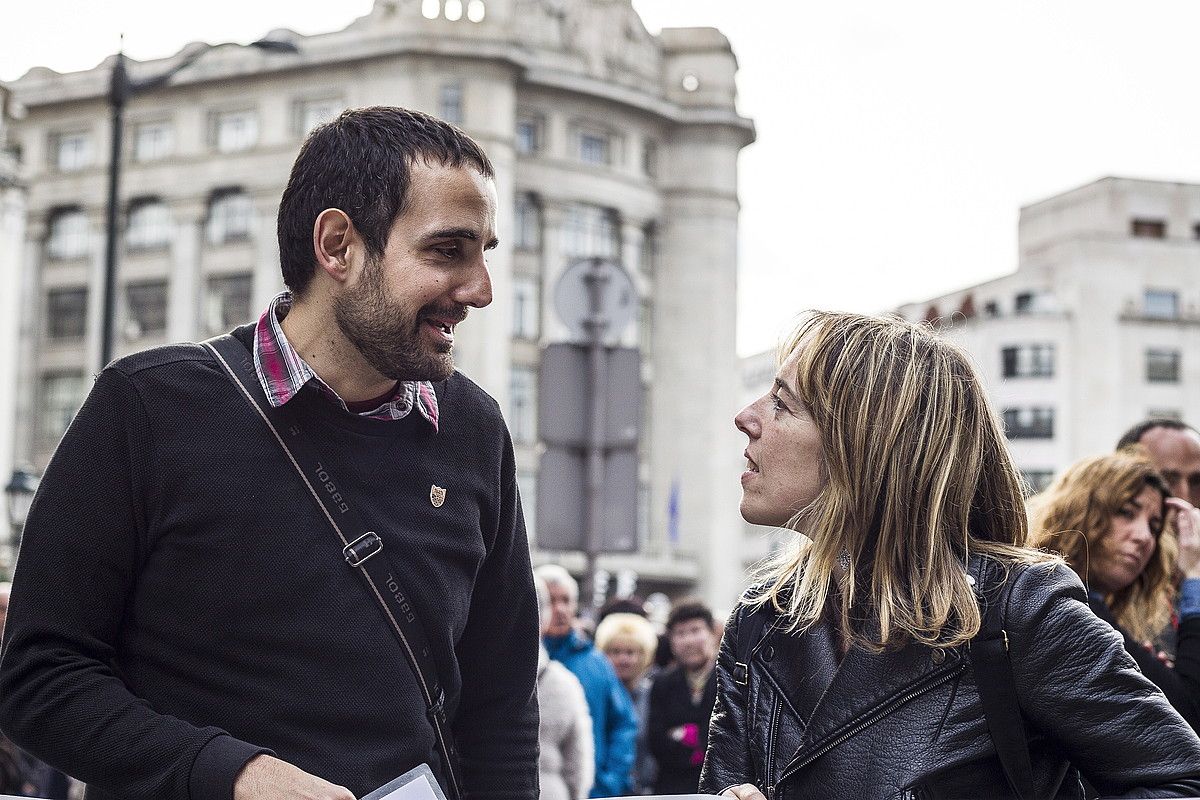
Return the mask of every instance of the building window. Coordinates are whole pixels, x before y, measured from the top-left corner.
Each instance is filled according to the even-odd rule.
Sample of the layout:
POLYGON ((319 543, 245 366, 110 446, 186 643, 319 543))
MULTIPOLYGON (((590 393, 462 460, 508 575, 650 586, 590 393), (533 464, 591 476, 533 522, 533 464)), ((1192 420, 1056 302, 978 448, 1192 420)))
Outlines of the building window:
POLYGON ((1053 470, 1039 469, 1025 469, 1020 471, 1024 479, 1030 494, 1035 494, 1044 491, 1050 484, 1054 476, 1053 470))
POLYGON ((984 307, 984 314, 986 317, 993 318, 998 317, 1000 314, 999 304, 995 300, 985 302, 984 307))
POLYGON ((80 371, 65 371, 44 374, 41 378, 39 389, 39 407, 35 431, 36 437, 36 450, 43 452, 52 450, 61 438, 81 404, 84 392, 84 374, 80 371))
POLYGON ((595 132, 583 131, 578 134, 578 157, 584 164, 607 165, 612 164, 612 154, 611 137, 606 134, 595 132))
POLYGON ((136 162, 148 162, 158 160, 168 156, 173 152, 174 146, 173 128, 169 122, 163 121, 138 124, 135 130, 133 156, 136 162))
POLYGON ((1132 237, 1161 239, 1166 237, 1166 223, 1164 220, 1154 219, 1136 218, 1131 221, 1131 233, 1132 237))
POLYGON ((222 153, 229 153, 243 151, 250 149, 257 143, 258 133, 258 123, 257 114, 249 109, 241 111, 225 112, 216 114, 214 120, 216 149, 222 153))
POLYGON ((220 244, 249 239, 253 222, 253 205, 250 197, 238 188, 215 192, 210 205, 206 231, 208 241, 212 244, 220 244))
POLYGON ((340 114, 344 104, 339 98, 326 98, 325 99, 309 100, 302 101, 297 104, 296 119, 299 134, 305 135, 318 126, 334 119, 340 114))
POLYGON ((57 134, 53 140, 52 152, 55 166, 59 171, 67 172, 80 170, 93 165, 94 157, 91 135, 84 132, 69 133, 57 134))
POLYGON ((172 224, 170 210, 162 201, 155 199, 145 199, 133 202, 129 213, 126 242, 130 249, 152 249, 165 247, 170 243, 172 224))
POLYGON ((1177 291, 1148 289, 1144 293, 1143 313, 1147 317, 1159 319, 1176 319, 1179 315, 1179 299, 1177 291))
POLYGON ((513 279, 513 325, 512 334, 515 338, 534 341, 538 340, 540 325, 540 283, 538 278, 517 274, 513 279))
POLYGON ((88 291, 86 287, 56 288, 47 292, 46 321, 46 332, 49 339, 57 341, 78 340, 84 337, 86 329, 88 291))
POLYGON ((47 248, 48 256, 53 259, 76 259, 87 255, 89 242, 89 225, 85 213, 74 208, 57 212, 50 221, 47 248))
POLYGON ((1003 378, 1044 377, 1054 377, 1055 348, 1053 344, 1033 344, 1031 345, 1006 347, 1002 349, 1003 378))
POLYGON ((542 122, 539 117, 531 116, 519 117, 516 124, 515 141, 515 146, 518 153, 522 155, 531 155, 541 150, 542 144, 542 122))
POLYGON ((1030 408, 1006 408, 1002 413, 1005 430, 1009 439, 1051 439, 1054 435, 1054 409, 1045 407, 1034 407, 1030 408))
POLYGON ((516 230, 515 245, 517 249, 526 250, 537 250, 540 246, 541 218, 540 208, 535 197, 527 193, 517 194, 515 214, 516 230))
POLYGON ((654 140, 646 139, 644 143, 643 155, 643 172, 648 177, 655 178, 658 174, 658 145, 654 140))
POLYGON ((442 85, 439 105, 441 118, 447 122, 457 125, 463 124, 463 92, 461 84, 457 83, 442 85))
POLYGON ((1027 313, 1033 310, 1035 297, 1034 293, 1030 292, 1024 292, 1016 294, 1014 306, 1015 313, 1027 313))
POLYGON ((250 303, 252 284, 252 277, 249 273, 211 277, 208 281, 204 309, 206 327, 209 333, 226 332, 236 326, 250 321, 251 313, 250 303))
POLYGON ((125 334, 128 339, 135 340, 145 336, 165 333, 168 284, 162 280, 127 283, 126 292, 127 316, 125 334))
POLYGON ((1146 381, 1154 383, 1178 383, 1180 379, 1181 352, 1177 350, 1157 349, 1148 349, 1145 354, 1146 374, 1146 381))
POLYGON ((1147 411, 1146 419, 1166 419, 1178 421, 1182 421, 1183 418, 1181 410, 1177 409, 1152 408, 1147 411))
POLYGON ((1200 240, 1200 223, 1196 223, 1198 224, 1194 224, 1192 230, 1194 239, 1200 240))
POLYGON ((509 399, 510 413, 508 422, 514 443, 527 445, 536 443, 537 387, 537 370, 527 366, 513 366, 510 375, 510 394, 509 399))
POLYGON ((572 204, 566 207, 563 223, 563 238, 562 245, 563 255, 569 259, 585 257, 617 257, 619 250, 619 231, 614 210, 586 204, 572 204))

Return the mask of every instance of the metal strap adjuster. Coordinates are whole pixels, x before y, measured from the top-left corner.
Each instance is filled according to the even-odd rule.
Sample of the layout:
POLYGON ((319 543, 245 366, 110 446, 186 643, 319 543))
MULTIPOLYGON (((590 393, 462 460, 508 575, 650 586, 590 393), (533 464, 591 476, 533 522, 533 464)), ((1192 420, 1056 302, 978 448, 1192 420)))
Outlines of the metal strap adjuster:
POLYGON ((748 665, 740 662, 734 664, 733 676, 734 682, 739 685, 744 686, 748 686, 748 665))
POLYGON ((346 546, 343 550, 343 555, 347 563, 352 567, 359 567, 369 559, 383 550, 383 541, 374 531, 369 531, 346 546))

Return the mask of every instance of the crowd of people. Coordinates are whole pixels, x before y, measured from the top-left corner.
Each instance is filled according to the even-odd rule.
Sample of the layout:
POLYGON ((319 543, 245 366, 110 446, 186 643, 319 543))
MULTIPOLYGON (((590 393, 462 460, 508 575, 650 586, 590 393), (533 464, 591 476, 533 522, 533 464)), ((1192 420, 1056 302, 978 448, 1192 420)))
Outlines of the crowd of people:
POLYGON ((534 570, 541 606, 543 662, 551 661, 539 679, 541 798, 547 799, 695 793, 707 745, 708 726, 716 695, 715 660, 721 630, 710 609, 698 600, 684 599, 673 605, 660 632, 649 618, 643 602, 635 597, 618 599, 601 608, 593 620, 579 616, 579 585, 565 568, 550 563, 534 570))
POLYGON ((493 298, 486 253, 498 244, 495 169, 481 146, 459 129, 418 111, 379 106, 349 110, 308 134, 279 206, 280 267, 286 287, 254 322, 206 342, 152 348, 104 368, 47 467, 25 524, 0 655, 0 779, 12 793, 60 792, 66 774, 86 785, 87 799, 355 800, 422 765, 450 800, 554 800, 697 791, 745 800, 983 797, 1200 797, 1200 511, 1200 433, 1178 421, 1150 420, 1123 436, 1115 452, 1074 464, 1029 503, 998 418, 968 356, 928 326, 888 317, 809 311, 782 347, 772 388, 733 418, 746 440, 740 511, 745 520, 796 534, 758 570, 723 626, 702 603, 680 599, 658 630, 632 598, 603 609, 593 629, 579 617, 579 586, 561 566, 531 567, 512 444, 497 402, 454 367, 454 327, 493 298))

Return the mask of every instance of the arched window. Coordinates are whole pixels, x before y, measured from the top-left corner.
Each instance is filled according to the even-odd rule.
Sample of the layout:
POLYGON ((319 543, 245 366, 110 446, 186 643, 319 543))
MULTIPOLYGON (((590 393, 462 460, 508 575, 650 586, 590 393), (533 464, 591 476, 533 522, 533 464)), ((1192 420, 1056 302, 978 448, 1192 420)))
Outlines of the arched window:
POLYGON ((215 191, 210 203, 206 235, 210 244, 221 244, 249 239, 251 233, 253 218, 253 205, 250 197, 240 187, 215 191))
POLYGON ((168 246, 171 236, 172 222, 169 208, 158 198, 144 198, 131 203, 125 241, 130 249, 153 249, 168 246))
POLYGON ((47 252, 52 259, 72 259, 84 257, 88 253, 89 243, 88 221, 84 212, 77 208, 67 208, 56 212, 51 218, 47 243, 47 252))

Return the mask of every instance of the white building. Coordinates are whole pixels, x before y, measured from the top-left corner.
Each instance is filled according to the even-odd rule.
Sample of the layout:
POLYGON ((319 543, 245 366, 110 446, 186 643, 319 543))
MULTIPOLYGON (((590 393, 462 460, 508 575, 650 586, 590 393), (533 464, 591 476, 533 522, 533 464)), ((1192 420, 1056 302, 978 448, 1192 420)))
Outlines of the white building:
MULTIPOLYGON (((0 295, 0 483, 7 485, 17 464, 14 459, 14 442, 18 343, 21 334, 20 287, 24 278, 22 247, 0 247, 0 278, 6 288, 0 295)), ((0 84, 0 240, 9 243, 24 241, 25 205, 25 192, 20 180, 16 155, 10 147, 10 136, 12 105, 9 91, 0 84)), ((8 521, 6 512, 0 528, 7 537, 8 521)))
POLYGON ((1124 430, 1150 416, 1200 420, 1200 185, 1109 177, 1020 209, 1019 260, 1016 272, 960 291, 902 307, 899 312, 908 318, 932 320, 974 355, 994 402, 1004 420, 1015 459, 1036 489, 1044 485, 1058 471, 1081 457, 1111 451, 1124 430))
MULTIPOLYGON (((538 454, 535 397, 541 345, 567 337, 548 300, 558 276, 572 257, 602 254, 621 258, 638 287, 642 314, 622 343, 642 346, 647 400, 640 461, 642 504, 638 554, 601 559, 608 570, 635 569, 643 579, 638 591, 684 592, 697 585, 714 604, 729 605, 743 579, 726 565, 738 543, 736 435, 729 422, 738 402, 737 387, 709 377, 734 373, 738 151, 754 139, 753 124, 735 111, 736 60, 725 37, 714 29, 671 29, 650 36, 628 0, 469 0, 377 0, 372 12, 341 31, 307 37, 276 30, 269 38, 294 44, 295 54, 228 45, 209 49, 162 87, 138 93, 126 110, 117 309, 117 355, 169 341, 200 339, 252 318, 281 287, 275 231, 277 203, 304 132, 346 107, 391 104, 424 109, 459 125, 482 143, 498 169, 500 249, 489 258, 498 295, 490 308, 473 316, 458 334, 459 366, 502 402, 516 441, 522 488, 531 523, 538 454), (672 487, 678 501, 677 525, 667 524, 672 487)), ((15 451, 20 459, 42 467, 99 367, 106 175, 110 145, 106 96, 112 59, 92 70, 65 75, 37 67, 9 86, 27 113, 15 127, 29 192, 22 310, 15 451)), ((135 81, 164 73, 203 45, 193 44, 171 58, 129 65, 135 81)), ((534 550, 534 557, 581 569, 582 556, 534 550)))

